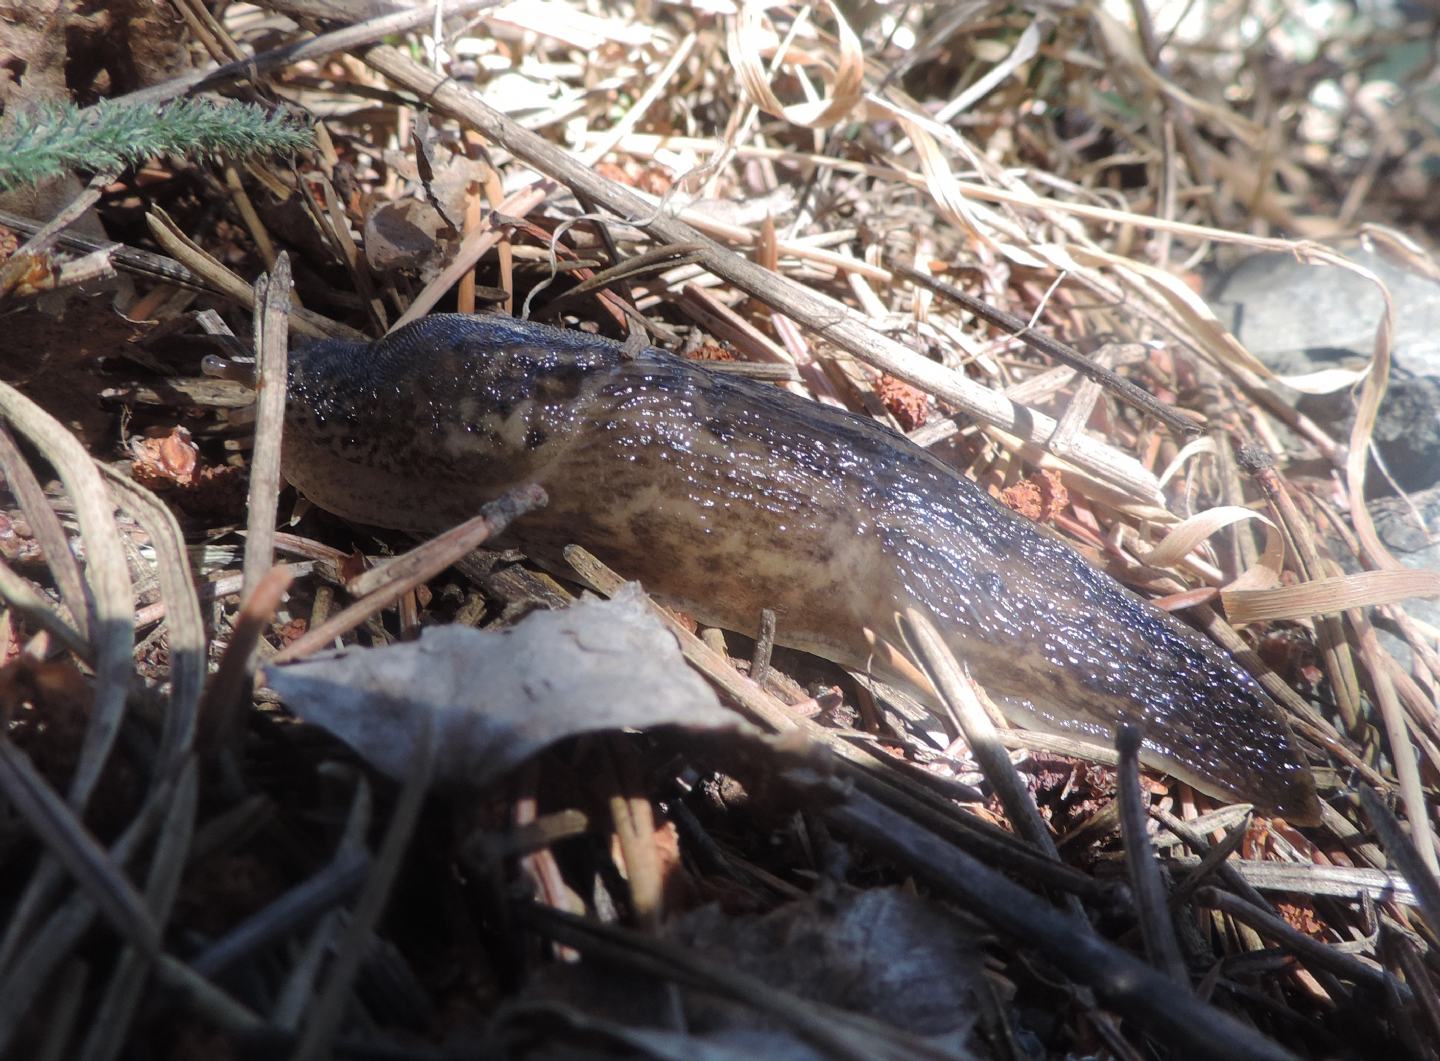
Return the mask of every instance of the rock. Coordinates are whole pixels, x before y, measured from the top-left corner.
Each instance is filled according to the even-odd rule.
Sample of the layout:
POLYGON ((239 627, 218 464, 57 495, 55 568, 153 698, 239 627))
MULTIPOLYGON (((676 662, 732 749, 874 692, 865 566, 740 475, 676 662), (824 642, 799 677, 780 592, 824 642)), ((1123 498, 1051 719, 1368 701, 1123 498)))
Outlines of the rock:
MULTIPOLYGON (((1209 300, 1215 313, 1254 354, 1278 373, 1298 373, 1369 358, 1384 302, 1376 287, 1356 274, 1340 268, 1304 264, 1289 254, 1265 253, 1245 257, 1215 281, 1209 300)), ((1376 273, 1390 289, 1397 313, 1394 349, 1396 362, 1413 374, 1440 376, 1440 285, 1369 250, 1346 250, 1352 261, 1376 273)))
MULTIPOLYGON (((1394 495, 1372 460, 1367 477, 1368 505, 1381 540, 1407 568, 1440 568, 1440 284, 1366 250, 1349 250, 1350 259, 1378 274, 1391 292, 1396 312, 1392 374, 1373 434, 1375 445, 1396 483, 1409 495, 1409 503, 1394 495)), ((1360 367, 1370 358, 1384 300, 1374 286, 1355 274, 1338 268, 1306 265, 1286 254, 1260 254, 1246 257, 1211 284, 1211 308, 1251 352, 1278 374, 1300 374, 1336 367, 1360 367)), ((1354 404, 1349 390, 1310 396, 1284 388, 1298 409, 1344 441, 1353 422, 1354 404)), ((1403 607, 1413 617, 1440 627, 1440 600, 1411 599, 1403 607)), ((1390 631, 1380 629, 1381 643, 1408 667, 1411 649, 1390 631)), ((1342 542, 1333 539, 1331 548, 1349 570, 1358 570, 1342 542)))
MULTIPOLYGON (((1303 264, 1290 255, 1266 253, 1246 257, 1211 284, 1210 305, 1219 318, 1257 357, 1278 374, 1292 375, 1339 367, 1359 367, 1371 357, 1376 327, 1383 311, 1383 299, 1375 286, 1355 274, 1339 268, 1303 264)), ((1406 491, 1422 490, 1440 482, 1440 285, 1369 250, 1348 250, 1350 258, 1380 276, 1390 290, 1397 311, 1390 385, 1373 434, 1375 445, 1396 483, 1406 491)), ((1289 391, 1298 409, 1343 439, 1353 421, 1353 402, 1347 390, 1327 395, 1304 395, 1289 391)), ((1366 480, 1373 497, 1390 492, 1374 465, 1366 480)))
MULTIPOLYGON (((1379 538, 1401 563, 1410 568, 1440 570, 1440 486, 1410 494, 1410 505, 1396 497, 1380 499, 1369 504, 1379 538), (1411 505, 1420 513, 1420 521, 1418 525, 1411 505)), ((1415 618, 1440 629, 1440 599, 1414 597, 1403 604, 1405 611, 1415 618)), ((1408 667, 1410 657, 1409 648, 1399 639, 1382 630, 1380 634, 1382 642, 1408 667)))

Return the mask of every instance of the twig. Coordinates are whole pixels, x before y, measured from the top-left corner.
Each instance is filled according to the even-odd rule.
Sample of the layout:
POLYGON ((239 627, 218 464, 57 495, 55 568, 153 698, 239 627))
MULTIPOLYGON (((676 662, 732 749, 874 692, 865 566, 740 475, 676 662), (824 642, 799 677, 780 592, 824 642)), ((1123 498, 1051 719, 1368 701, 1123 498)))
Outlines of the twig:
POLYGON ((1250 825, 1252 815, 1248 812, 1229 830, 1223 840, 1212 847, 1200 833, 1164 809, 1151 807, 1149 813, 1160 822, 1185 844, 1200 855, 1200 863, 1187 878, 1176 887, 1170 898, 1171 907, 1191 893, 1212 872, 1218 872, 1222 880, 1244 898, 1261 909, 1266 909, 1270 906, 1253 886, 1248 883, 1230 859, 1243 841, 1250 825))
POLYGON ((1385 970, 1368 964, 1353 956, 1319 941, 1292 927, 1276 914, 1269 913, 1218 889, 1206 886, 1196 891, 1195 900, 1198 905, 1226 913, 1280 944, 1301 959, 1358 984, 1381 989, 1397 989, 1408 1000, 1411 993, 1385 970))
POLYGON ((17 285, 35 262, 45 255, 64 235, 64 229, 82 216, 99 200, 108 175, 98 173, 89 183, 84 191, 59 210, 49 221, 27 232, 28 239, 0 268, 0 296, 10 293, 17 285))
POLYGON ((447 0, 443 3, 431 3, 375 17, 335 31, 276 49, 208 71, 198 71, 133 92, 119 99, 140 103, 155 104, 186 95, 208 90, 241 78, 254 79, 272 70, 347 50, 428 24, 440 8, 449 16, 464 15, 496 4, 499 0, 447 0))
MULTIPOLYGON (((932 621, 919 608, 908 608, 900 622, 907 643, 940 697, 1018 833, 1044 855, 1059 863, 1060 857, 1055 842, 1032 797, 1005 749, 996 738, 996 729, 980 702, 970 678, 950 651, 932 621)), ((1083 917, 1083 909, 1070 897, 1071 912, 1083 917)))
POLYGON ((760 618, 760 626, 752 657, 750 676, 752 681, 763 688, 769 674, 776 633, 776 614, 771 608, 762 608, 760 618))
MULTIPOLYGON (((225 293, 225 289, 220 288, 174 259, 135 248, 68 232, 55 235, 55 242, 60 246, 79 253, 106 253, 117 267, 127 272, 192 290, 219 293, 225 293)), ((0 224, 31 237, 47 228, 45 223, 0 209, 0 224)))
POLYGON ((833 825, 958 901, 961 906, 1025 946, 1036 950, 1073 980, 1092 988, 1105 1003, 1169 1046, 1189 1056, 1225 1061, 1292 1058, 1286 1050, 1230 1015, 1175 990, 1174 982, 1100 937, 1081 924, 914 823, 858 793, 823 811, 833 825))
POLYGON ((276 567, 266 573, 249 597, 245 599, 232 624, 230 640, 199 706, 200 740, 203 752, 234 756, 241 739, 240 724, 245 697, 250 692, 253 662, 260 640, 279 607, 292 579, 291 571, 284 567, 276 567))
MULTIPOLYGON (((1323 579, 1327 574, 1319 556, 1308 521, 1300 514, 1282 479, 1273 469, 1269 455, 1256 447, 1243 447, 1237 454, 1237 460, 1252 477, 1269 502, 1306 579, 1312 581, 1323 579)), ((1322 615, 1315 618, 1318 635, 1346 732, 1358 740, 1365 724, 1360 712, 1358 680, 1339 615, 1322 615)))
POLYGON ((255 440, 251 458, 247 511, 247 534, 245 546, 243 595, 250 597, 273 564, 275 525, 281 481, 281 442, 286 405, 288 357, 288 312, 292 288, 291 271, 288 253, 280 253, 269 275, 258 278, 254 289, 259 321, 254 334, 257 367, 255 440))
MULTIPOLYGON (((1244 881, 1245 887, 1234 889, 1253 902, 1252 891, 1337 897, 1351 902, 1363 895, 1376 902, 1391 902, 1415 907, 1418 902, 1408 882, 1400 873, 1375 868, 1342 866, 1322 866, 1314 864, 1232 859, 1224 864, 1244 881)), ((1170 860, 1179 868, 1192 869, 1200 867, 1202 858, 1179 856, 1170 860)), ((1272 908, 1272 904, 1262 901, 1257 904, 1262 909, 1272 908)))
POLYGON ((1130 881, 1136 901, 1136 914, 1146 953, 1152 963, 1184 990, 1189 990, 1189 975, 1176 937, 1163 879, 1146 830, 1147 817, 1140 782, 1140 733, 1134 726, 1122 725, 1115 737, 1119 757, 1118 796, 1121 826, 1130 881))
POLYGON ((1155 417, 1182 436, 1192 435, 1204 426, 1181 411, 1161 401, 1131 381, 1065 343, 1032 329, 1029 322, 973 296, 962 289, 899 262, 888 265, 893 273, 951 300, 991 325, 1001 328, 1033 349, 1085 375, 1144 412, 1155 417))
POLYGON ((1361 784, 1357 789, 1362 808, 1373 826, 1386 853, 1395 863, 1412 888, 1419 904, 1433 929, 1440 930, 1440 883, 1430 865, 1377 794, 1367 786, 1361 784))
POLYGON ((308 631, 274 656, 270 662, 278 664, 303 657, 323 647, 380 611, 396 598, 442 572, 456 560, 503 531, 514 519, 548 502, 546 494, 539 486, 530 485, 516 488, 482 508, 481 514, 435 539, 444 545, 438 548, 429 543, 390 562, 405 565, 406 574, 388 582, 332 617, 321 626, 308 631))
POLYGON ((411 838, 430 783, 437 750, 437 738, 427 719, 422 721, 404 783, 370 874, 343 937, 339 942, 327 976, 306 1022, 299 1045, 291 1056, 296 1061, 311 1061, 330 1056, 331 1044, 339 1029, 362 960, 371 943, 372 932, 386 904, 411 838))

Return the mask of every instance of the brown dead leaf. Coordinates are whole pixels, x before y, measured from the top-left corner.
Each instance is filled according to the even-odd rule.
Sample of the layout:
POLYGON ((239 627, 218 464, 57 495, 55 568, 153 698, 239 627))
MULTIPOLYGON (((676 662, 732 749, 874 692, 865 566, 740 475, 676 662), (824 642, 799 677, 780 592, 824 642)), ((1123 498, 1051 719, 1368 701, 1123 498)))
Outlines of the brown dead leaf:
POLYGON ((381 772, 402 777, 418 740, 435 739, 437 746, 436 783, 452 785, 484 785, 551 744, 579 734, 615 729, 678 726, 690 729, 749 732, 741 717, 721 707, 712 689, 685 664, 674 638, 657 619, 633 583, 607 601, 583 600, 563 610, 535 612, 511 628, 479 630, 463 627, 431 627, 416 641, 369 649, 357 648, 265 670, 266 680, 298 716, 332 731, 381 772))

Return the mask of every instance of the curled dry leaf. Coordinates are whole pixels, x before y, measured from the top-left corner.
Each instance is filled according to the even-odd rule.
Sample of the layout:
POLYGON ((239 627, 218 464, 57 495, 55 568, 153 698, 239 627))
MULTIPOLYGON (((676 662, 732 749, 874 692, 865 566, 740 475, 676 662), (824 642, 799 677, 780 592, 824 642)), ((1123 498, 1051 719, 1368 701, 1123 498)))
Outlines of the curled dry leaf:
MULTIPOLYGON (((1146 564, 1157 567, 1166 567, 1178 562, 1221 529, 1245 520, 1255 520, 1274 530, 1276 525, 1265 514, 1240 506, 1223 505, 1213 507, 1189 517, 1176 526, 1168 528, 1164 541, 1144 555, 1146 564)), ((1274 561, 1277 575, 1280 556, 1269 558, 1274 561)))
POLYGON ((695 729, 743 730, 746 723, 720 705, 712 689, 686 666, 674 638, 650 612, 637 586, 631 584, 607 602, 583 601, 561 611, 534 613, 514 626, 496 631, 448 627, 426 629, 419 641, 378 648, 358 648, 266 670, 266 680, 296 714, 342 738, 373 766, 395 778, 403 777, 417 739, 433 731, 439 751, 435 771, 436 783, 483 785, 554 742, 589 731, 674 725, 695 729))
POLYGON ((828 91, 822 98, 786 106, 780 101, 772 89, 765 59, 775 54, 779 38, 765 24, 763 5, 747 4, 742 6, 739 17, 732 25, 728 43, 729 55, 740 85, 750 102, 764 111, 806 128, 826 128, 848 115, 861 100, 864 88, 864 50, 836 4, 827 0, 825 6, 835 24, 836 46, 833 52, 824 49, 812 51, 801 45, 791 44, 786 50, 786 59, 798 66, 812 66, 818 69, 828 91))
MULTIPOLYGON (((975 931, 942 906, 900 888, 879 888, 860 893, 841 894, 830 905, 809 899, 791 903, 760 917, 732 916, 713 906, 689 913, 667 926, 670 939, 790 993, 890 1023, 921 1036, 947 1037, 958 1048, 975 1019, 975 992, 980 989, 981 966, 975 931)), ((711 1019, 724 1023, 718 1013, 711 1019)))
POLYGON ((628 1044, 644 1044, 643 1056, 713 1061, 742 1061, 756 1057, 794 1061, 836 1057, 918 1057, 955 1060, 973 1057, 980 996, 986 991, 981 950, 973 929, 940 904, 898 887, 864 890, 843 889, 829 903, 808 897, 758 915, 736 914, 713 904, 673 918, 664 928, 663 941, 689 957, 685 986, 667 998, 653 991, 651 977, 616 966, 586 962, 553 964, 538 971, 517 1006, 600 1029, 628 1044), (834 1022, 853 1050, 822 1050, 806 1039, 789 1015, 799 1011, 834 1022), (767 997, 769 1017, 757 1023, 754 1001, 740 1001, 748 991, 767 997), (658 1032, 658 1028, 675 1022, 665 1016, 677 1002, 684 1014, 683 1031, 658 1032), (727 975, 724 983, 712 982, 717 970, 727 975))

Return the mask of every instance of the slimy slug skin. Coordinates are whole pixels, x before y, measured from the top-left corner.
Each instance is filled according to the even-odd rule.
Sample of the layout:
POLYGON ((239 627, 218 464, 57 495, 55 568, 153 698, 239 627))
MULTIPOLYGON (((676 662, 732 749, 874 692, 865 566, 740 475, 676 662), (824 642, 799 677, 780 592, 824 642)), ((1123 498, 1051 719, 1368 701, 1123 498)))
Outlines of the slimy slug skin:
POLYGON ((886 679, 865 630, 892 631, 894 613, 916 604, 928 609, 952 649, 1016 725, 1108 744, 1123 722, 1141 730, 1144 760, 1203 791, 1308 825, 1320 817, 1314 784, 1279 710, 1254 679, 1204 636, 1130 592, 1050 534, 997 503, 965 477, 904 438, 868 419, 652 349, 632 355, 610 340, 497 316, 433 315, 373 343, 326 341, 292 351, 284 453, 284 475, 315 504, 349 520, 403 530, 432 533, 458 524, 508 487, 536 481, 550 494, 550 505, 517 521, 511 536, 541 563, 558 564, 562 547, 573 542, 706 624, 753 631, 763 607, 775 610, 777 641, 886 679))

